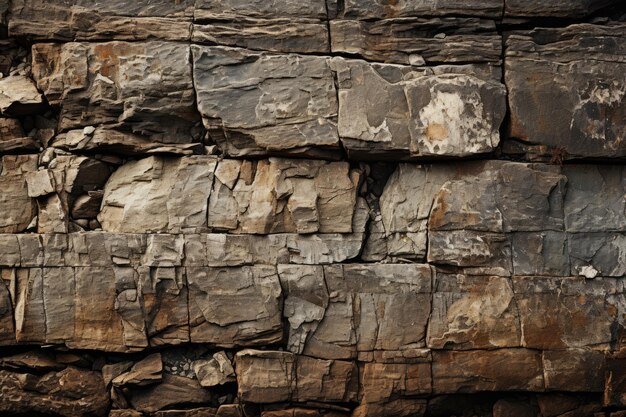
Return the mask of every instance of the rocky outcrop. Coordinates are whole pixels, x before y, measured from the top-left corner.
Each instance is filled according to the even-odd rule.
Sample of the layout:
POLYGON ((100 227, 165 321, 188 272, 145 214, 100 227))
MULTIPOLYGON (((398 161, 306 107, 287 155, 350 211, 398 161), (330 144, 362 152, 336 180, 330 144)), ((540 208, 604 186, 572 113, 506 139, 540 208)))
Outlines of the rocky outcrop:
POLYGON ((626 173, 624 87, 626 7, 618 0, 521 1, 293 0, 151 0, 95 2, 86 0, 0 0, 0 415, 84 417, 623 417, 626 412, 626 173))

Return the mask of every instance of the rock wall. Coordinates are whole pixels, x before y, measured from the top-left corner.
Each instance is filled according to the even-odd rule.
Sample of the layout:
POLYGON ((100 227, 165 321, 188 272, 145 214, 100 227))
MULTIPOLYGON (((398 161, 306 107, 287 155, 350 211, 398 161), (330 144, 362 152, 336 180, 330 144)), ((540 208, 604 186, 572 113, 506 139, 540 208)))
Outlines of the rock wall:
POLYGON ((134 417, 388 417, 430 416, 539 417, 624 417, 626 411, 626 8, 622 0, 308 0, 107 0, 3 0, 0 4, 0 408, 1 416, 134 417))

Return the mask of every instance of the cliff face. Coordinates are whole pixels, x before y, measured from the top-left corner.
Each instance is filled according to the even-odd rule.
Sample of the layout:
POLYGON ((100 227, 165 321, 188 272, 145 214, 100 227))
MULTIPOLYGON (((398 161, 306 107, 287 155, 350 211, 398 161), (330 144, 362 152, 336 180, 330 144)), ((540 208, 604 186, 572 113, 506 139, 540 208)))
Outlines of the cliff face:
POLYGON ((626 8, 621 0, 436 0, 135 0, 5 0, 0 2, 0 408, 1 416, 134 417, 397 417, 422 416, 547 417, 626 417, 626 8))

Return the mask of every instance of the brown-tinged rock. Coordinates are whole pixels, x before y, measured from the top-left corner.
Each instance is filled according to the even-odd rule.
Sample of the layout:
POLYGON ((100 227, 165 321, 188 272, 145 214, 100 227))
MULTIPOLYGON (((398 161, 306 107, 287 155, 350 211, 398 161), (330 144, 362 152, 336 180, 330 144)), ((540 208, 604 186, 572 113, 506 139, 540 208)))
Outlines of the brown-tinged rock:
POLYGON ((105 416, 109 406, 109 399, 100 373, 69 367, 61 371, 38 375, 0 370, 0 411, 4 413, 40 413, 44 414, 53 413, 66 416, 78 417, 105 416))
POLYGON ((521 330, 519 324, 519 315, 512 284, 507 277, 495 277, 455 275, 436 273, 432 312, 429 322, 427 342, 428 347, 435 349, 484 349, 520 346, 521 330))
POLYGON ((115 130, 132 132, 146 137, 155 142, 170 143, 192 143, 197 138, 196 125, 200 120, 199 115, 195 110, 189 48, 173 42, 111 42, 107 43, 72 43, 58 44, 40 43, 33 46, 33 75, 38 87, 52 106, 60 108, 58 128, 60 132, 75 129, 105 125, 115 130), (161 123, 165 117, 168 123, 161 123))
POLYGON ((165 408, 171 408, 179 404, 190 405, 208 403, 212 401, 213 395, 209 391, 202 388, 196 380, 180 376, 164 373, 162 382, 158 384, 145 387, 130 391, 129 396, 129 401, 133 408, 144 413, 153 413, 165 408))
POLYGON ((541 356, 540 352, 523 349, 499 349, 491 351, 437 351, 433 352, 432 376, 433 380, 433 391, 438 394, 451 393, 472 393, 482 391, 544 391, 544 380, 541 356))
POLYGON ((163 232, 179 233, 184 231, 197 232, 206 228, 207 205, 216 162, 215 157, 203 156, 178 158, 151 157, 127 163, 113 173, 105 186, 101 210, 98 219, 104 231, 132 233, 163 232))
POLYGON ((617 325, 617 321, 621 304, 619 300, 623 295, 623 287, 620 282, 607 278, 600 280, 588 280, 583 277, 553 278, 524 277, 513 277, 513 287, 518 308, 522 333, 522 346, 538 349, 584 348, 590 346, 601 349, 610 347, 615 341, 614 329, 617 325))
POLYGON ((224 347, 263 345, 278 342, 282 339, 282 321, 281 317, 282 301, 282 293, 278 276, 274 266, 257 265, 244 267, 222 268, 186 267, 189 290, 189 317, 191 341, 195 343, 209 343, 224 347))
POLYGON ((218 165, 209 203, 208 218, 208 227, 215 229, 227 230, 237 233, 266 234, 271 233, 352 233, 353 219, 356 203, 356 189, 358 182, 358 173, 350 170, 349 164, 342 162, 330 162, 314 160, 294 160, 271 158, 267 160, 253 161, 221 161, 218 165), (229 164, 227 169, 220 168, 225 164, 229 164))
MULTIPOLYGON (((509 92, 509 105, 511 109, 510 135, 527 143, 547 146, 547 154, 552 149, 553 159, 588 158, 620 158, 626 155, 623 124, 618 121, 625 119, 626 111, 623 98, 626 90, 624 51, 626 27, 623 23, 600 25, 583 23, 561 28, 539 28, 510 35, 506 41, 505 79, 509 92)), ((580 1, 569 1, 548 6, 570 12, 572 3, 584 3, 580 1)), ((523 2, 525 6, 533 5, 526 10, 537 10, 533 2, 523 2)), ((523 3, 515 0, 510 7, 523 3)))

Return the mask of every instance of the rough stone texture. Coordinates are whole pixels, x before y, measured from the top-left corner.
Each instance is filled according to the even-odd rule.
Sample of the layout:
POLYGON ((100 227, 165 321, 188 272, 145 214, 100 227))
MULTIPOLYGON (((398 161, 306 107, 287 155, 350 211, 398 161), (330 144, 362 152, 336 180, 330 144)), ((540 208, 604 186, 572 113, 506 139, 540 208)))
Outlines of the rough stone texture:
POLYGON ((624 80, 626 7, 618 0, 479 0, 311 0, 135 0, 0 0, 0 415, 83 417, 626 417, 626 199, 624 80))
POLYGON ((192 342, 210 343, 225 347, 268 344, 280 341, 282 337, 281 308, 282 293, 275 267, 258 265, 260 266, 233 268, 187 268, 189 287, 189 307, 190 337, 192 342), (246 308, 236 308, 239 303, 246 308))
POLYGON ((349 154, 371 158, 378 156, 395 155, 406 158, 414 157, 461 156, 490 152, 499 144, 498 130, 505 113, 505 92, 503 86, 497 81, 486 77, 479 71, 450 68, 439 71, 413 69, 404 66, 372 64, 362 61, 335 59, 332 63, 338 78, 339 115, 338 132, 349 154))
POLYGON ((199 156, 187 158, 171 158, 151 157, 126 164, 115 172, 106 184, 101 209, 98 218, 104 231, 133 233, 162 232, 198 232, 206 229, 207 205, 217 160, 212 157, 199 156))
POLYGON ((326 58, 313 56, 277 55, 240 49, 217 47, 193 47, 194 82, 197 90, 198 107, 212 139, 230 156, 252 156, 283 149, 293 154, 306 154, 311 147, 329 151, 340 147, 336 126, 338 107, 333 75, 326 58))
POLYGON ((584 157, 623 158, 626 154, 625 131, 623 121, 626 114, 624 99, 626 92, 626 79, 624 75, 626 24, 617 24, 604 26, 587 24, 574 25, 564 28, 537 29, 512 35, 507 39, 505 66, 506 83, 510 90, 509 103, 511 110, 510 136, 528 143, 546 146, 568 158, 584 157))
POLYGON ((189 48, 176 43, 154 42, 129 42, 42 44, 33 45, 33 77, 50 104, 61 108, 58 126, 60 131, 101 125, 114 130, 127 131, 148 137, 153 141, 161 143, 188 143, 193 141, 194 132, 200 119, 195 107, 189 48), (167 123, 161 123, 162 118, 167 118, 167 123))
POLYGON ((424 64, 460 63, 473 62, 478 63, 499 61, 502 47, 501 40, 495 29, 494 21, 480 19, 447 17, 430 19, 413 19, 403 18, 374 21, 350 20, 334 20, 330 22, 332 52, 356 54, 369 60, 417 65, 424 64))

